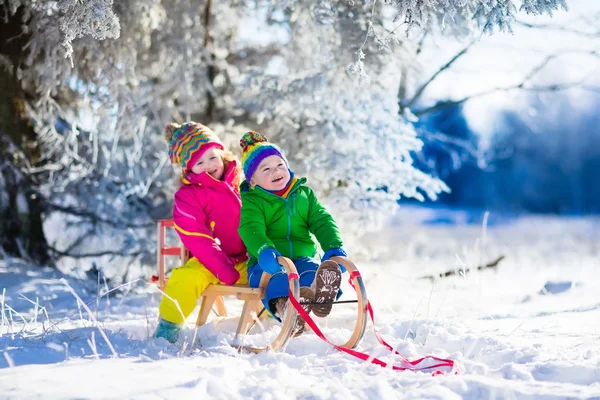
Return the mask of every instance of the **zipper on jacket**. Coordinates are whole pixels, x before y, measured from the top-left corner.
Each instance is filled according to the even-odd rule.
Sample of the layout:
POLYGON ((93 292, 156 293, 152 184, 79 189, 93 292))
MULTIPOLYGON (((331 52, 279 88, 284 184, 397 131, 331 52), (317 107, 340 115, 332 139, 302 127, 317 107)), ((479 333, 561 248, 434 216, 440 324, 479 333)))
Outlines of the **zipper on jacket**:
POLYGON ((293 260, 293 246, 292 242, 290 238, 291 228, 291 218, 290 205, 288 199, 285 199, 286 207, 287 219, 288 227, 287 231, 287 235, 286 237, 289 243, 290 255, 290 259, 293 260))
POLYGON ((296 201, 296 193, 293 193, 292 196, 292 212, 295 216, 297 214, 296 201))
MULTIPOLYGON (((276 197, 280 199, 284 200, 285 204, 286 204, 287 222, 288 227, 287 232, 286 239, 288 240, 290 252, 290 259, 294 260, 293 253, 293 244, 290 237, 291 231, 291 218, 292 210, 290 210, 291 205, 289 199, 289 197, 285 198, 280 197, 275 194, 270 192, 259 186, 257 188, 268 194, 276 197)), ((296 194, 294 191, 291 195, 293 202, 293 213, 296 214, 295 205, 295 200, 296 194)))

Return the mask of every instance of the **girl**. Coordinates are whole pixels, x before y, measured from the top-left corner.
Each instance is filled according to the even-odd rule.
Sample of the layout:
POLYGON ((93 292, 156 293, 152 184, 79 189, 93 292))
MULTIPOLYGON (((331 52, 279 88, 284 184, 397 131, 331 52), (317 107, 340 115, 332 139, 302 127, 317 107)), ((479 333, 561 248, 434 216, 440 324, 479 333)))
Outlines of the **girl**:
POLYGON ((171 123, 165 129, 165 138, 169 147, 169 157, 173 163, 181 165, 183 171, 180 188, 175 194, 173 215, 174 225, 185 247, 193 256, 184 266, 174 269, 168 281, 163 298, 159 307, 160 319, 153 337, 162 337, 172 343, 176 341, 183 322, 193 311, 201 294, 208 285, 222 283, 227 285, 240 284, 247 284, 247 255, 245 246, 238 233, 241 200, 238 188, 241 174, 241 167, 233 154, 225 150, 219 139, 207 126, 194 122, 187 122, 181 125, 171 123), (170 298, 177 301, 179 307, 170 298))

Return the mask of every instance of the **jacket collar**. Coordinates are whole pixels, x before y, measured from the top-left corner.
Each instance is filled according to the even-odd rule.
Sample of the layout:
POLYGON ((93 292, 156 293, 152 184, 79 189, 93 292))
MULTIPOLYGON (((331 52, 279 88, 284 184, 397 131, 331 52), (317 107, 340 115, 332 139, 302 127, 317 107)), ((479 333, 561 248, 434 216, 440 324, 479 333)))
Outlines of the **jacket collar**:
MULTIPOLYGON (((284 200, 285 199, 258 186, 252 187, 251 186, 248 181, 244 181, 241 185, 241 192, 243 193, 254 194, 269 198, 278 198, 284 200)), ((307 182, 307 179, 304 177, 300 178, 297 178, 295 182, 289 192, 288 196, 296 191, 303 185, 307 182)))
POLYGON ((213 186, 220 183, 225 183, 233 188, 233 180, 234 180, 238 162, 237 160, 232 160, 224 172, 224 177, 222 181, 214 178, 210 175, 208 173, 204 172, 197 174, 190 172, 182 176, 182 180, 183 184, 189 185, 208 186, 213 186))

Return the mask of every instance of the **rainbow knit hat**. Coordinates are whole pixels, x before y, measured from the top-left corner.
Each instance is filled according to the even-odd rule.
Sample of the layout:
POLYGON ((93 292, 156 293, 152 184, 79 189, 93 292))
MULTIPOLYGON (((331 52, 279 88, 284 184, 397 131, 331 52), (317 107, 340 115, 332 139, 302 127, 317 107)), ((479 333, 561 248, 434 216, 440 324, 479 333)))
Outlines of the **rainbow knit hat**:
POLYGON ((281 157, 289 167, 287 160, 282 149, 275 145, 268 142, 267 138, 263 135, 253 131, 251 131, 244 134, 240 140, 240 145, 242 149, 242 155, 241 159, 245 177, 249 181, 262 160, 272 155, 276 155, 281 157))
POLYGON ((169 156, 173 164, 180 164, 184 171, 190 170, 198 158, 207 150, 212 147, 217 147, 224 150, 223 145, 215 133, 209 128, 197 122, 190 121, 182 124, 170 123, 165 128, 164 135, 169 147, 169 156))

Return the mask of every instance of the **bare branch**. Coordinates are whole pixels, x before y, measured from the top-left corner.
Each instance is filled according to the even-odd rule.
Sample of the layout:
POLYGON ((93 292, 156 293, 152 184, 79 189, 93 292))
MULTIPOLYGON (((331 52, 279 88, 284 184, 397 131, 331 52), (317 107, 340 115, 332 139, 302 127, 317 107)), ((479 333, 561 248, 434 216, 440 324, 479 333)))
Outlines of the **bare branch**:
POLYGON ((418 42, 417 49, 415 53, 416 56, 418 56, 422 51, 424 47, 425 40, 427 39, 429 35, 429 31, 426 31, 418 42))
POLYGON ((432 106, 422 109, 412 111, 414 115, 421 116, 441 109, 458 105, 466 102, 475 98, 482 97, 497 92, 516 90, 517 89, 532 92, 557 92, 575 88, 578 88, 587 91, 596 92, 600 94, 600 87, 584 83, 584 81, 577 81, 558 84, 552 84, 544 86, 527 87, 522 83, 515 85, 504 87, 499 87, 493 88, 471 95, 463 97, 462 99, 454 100, 441 101, 432 106))
POLYGON ((479 153, 476 145, 471 141, 452 136, 439 132, 430 132, 424 130, 418 134, 430 140, 434 140, 441 143, 456 146, 466 151, 469 155, 475 159, 480 159, 481 157, 479 153))
POLYGON ((583 54, 595 57, 600 57, 600 52, 596 50, 584 51, 569 50, 549 55, 527 73, 519 83, 513 85, 502 87, 495 87, 473 94, 469 95, 457 100, 450 100, 438 102, 432 106, 412 111, 414 115, 419 116, 423 115, 448 107, 459 105, 475 98, 482 97, 493 93, 514 90, 521 90, 533 92, 550 92, 561 91, 576 88, 588 91, 599 92, 598 87, 585 83, 593 74, 576 81, 563 83, 534 86, 526 86, 530 81, 552 61, 562 56, 569 54, 583 54))
POLYGON ((139 256, 143 254, 147 254, 150 252, 141 250, 135 252, 127 253, 127 249, 113 250, 108 250, 97 252, 86 253, 80 254, 75 254, 59 250, 53 247, 49 246, 50 250, 58 255, 63 256, 80 259, 83 258, 92 258, 104 256, 109 255, 124 257, 135 257, 139 256))
POLYGON ((93 224, 100 223, 104 223, 110 226, 116 227, 131 228, 147 228, 155 226, 153 223, 135 224, 129 223, 125 223, 118 221, 109 220, 99 216, 90 211, 78 209, 74 207, 66 206, 62 206, 57 204, 51 203, 47 203, 47 207, 51 210, 62 212, 68 214, 86 218, 90 219, 93 224))
POLYGON ((260 60, 268 59, 277 55, 281 54, 281 49, 279 45, 269 44, 258 48, 254 47, 245 47, 235 52, 230 53, 227 57, 227 62, 232 64, 239 63, 241 64, 245 62, 249 63, 256 62, 260 60))
POLYGON ((473 45, 481 39, 481 33, 477 38, 471 41, 471 42, 455 55, 445 64, 436 71, 417 91, 411 99, 407 102, 401 102, 401 111, 406 108, 411 108, 418 100, 429 85, 443 72, 449 68, 459 59, 468 52, 473 45))
POLYGON ((596 50, 587 51, 575 50, 567 50, 551 54, 546 57, 525 76, 523 80, 523 83, 530 81, 534 76, 542 70, 552 61, 564 55, 581 54, 589 55, 595 57, 599 57, 600 53, 596 50))
MULTIPOLYGON (((536 24, 530 23, 523 21, 517 20, 516 23, 524 27, 528 28, 546 30, 559 31, 567 33, 570 33, 588 38, 600 38, 600 29, 598 29, 594 32, 589 32, 583 31, 578 29, 570 28, 566 26, 551 24, 536 24)), ((594 21, 597 25, 598 20, 594 21)))
MULTIPOLYGON (((472 270, 468 267, 467 269, 451 270, 435 275, 422 276, 418 279, 424 279, 435 280, 439 278, 442 278, 450 276, 459 275, 463 275, 470 272, 472 270)), ((494 260, 484 265, 477 266, 474 270, 482 270, 490 268, 495 269, 498 265, 505 257, 504 255, 501 255, 494 260)))
MULTIPOLYGON (((81 235, 65 250, 63 254, 70 254, 72 250, 81 244, 94 230, 93 226, 92 228, 88 229, 86 233, 82 235, 81 235)), ((56 250, 54 251, 58 254, 56 250)))

